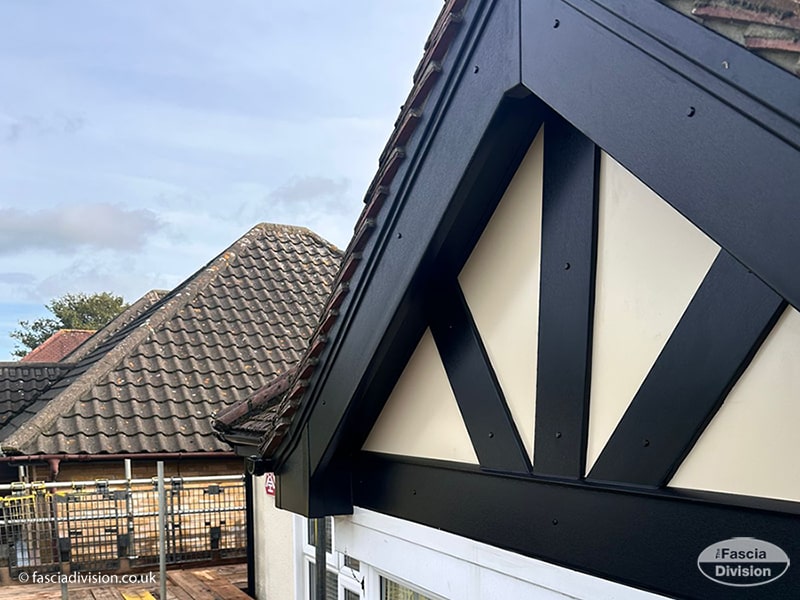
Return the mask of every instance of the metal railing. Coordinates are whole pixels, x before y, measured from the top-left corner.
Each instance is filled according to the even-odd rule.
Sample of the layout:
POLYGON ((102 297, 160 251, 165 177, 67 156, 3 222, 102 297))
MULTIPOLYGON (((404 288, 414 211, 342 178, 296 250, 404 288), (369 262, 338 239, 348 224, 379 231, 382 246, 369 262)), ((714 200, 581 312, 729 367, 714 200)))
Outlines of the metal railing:
MULTIPOLYGON (((70 571, 116 571, 159 564, 159 520, 156 478, 49 483, 17 483, 0 486, 0 567, 7 566, 13 578, 23 571, 56 572, 68 566, 70 571)), ((230 476, 170 478, 164 480, 166 499, 164 537, 166 560, 169 564, 246 557, 246 524, 244 478, 241 474, 230 476)))

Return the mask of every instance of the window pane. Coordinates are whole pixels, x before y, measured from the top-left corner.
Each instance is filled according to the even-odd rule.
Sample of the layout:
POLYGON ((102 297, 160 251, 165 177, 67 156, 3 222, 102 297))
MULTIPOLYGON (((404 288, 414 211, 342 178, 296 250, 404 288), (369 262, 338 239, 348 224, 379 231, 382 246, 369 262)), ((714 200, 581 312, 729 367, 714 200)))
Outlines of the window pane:
POLYGON ((338 600, 338 575, 334 572, 327 571, 326 576, 326 600, 338 600))
POLYGON ((344 600, 360 600, 360 596, 359 594, 348 589, 344 589, 344 600))
POLYGON ((394 581, 381 577, 381 600, 433 600, 408 588, 394 581))
POLYGON ((355 571, 360 571, 360 563, 358 560, 346 555, 345 555, 344 559, 344 563, 345 567, 349 567, 355 571))

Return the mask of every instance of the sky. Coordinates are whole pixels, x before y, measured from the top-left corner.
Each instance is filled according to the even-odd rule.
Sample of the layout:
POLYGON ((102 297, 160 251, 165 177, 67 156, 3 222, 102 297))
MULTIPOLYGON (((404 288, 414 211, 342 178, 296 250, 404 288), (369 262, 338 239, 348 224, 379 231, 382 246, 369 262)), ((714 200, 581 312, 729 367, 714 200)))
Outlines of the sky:
POLYGON ((0 40, 0 360, 10 360, 15 341, 8 336, 20 320, 51 316, 43 305, 65 293, 110 291, 132 302, 151 289, 172 289, 260 221, 308 226, 339 247, 346 247, 380 154, 408 92, 425 40, 442 5, 442 0, 308 0, 302 2, 267 0, 142 0, 118 2, 103 0, 2 0, 0 19, 6 26, 0 40))

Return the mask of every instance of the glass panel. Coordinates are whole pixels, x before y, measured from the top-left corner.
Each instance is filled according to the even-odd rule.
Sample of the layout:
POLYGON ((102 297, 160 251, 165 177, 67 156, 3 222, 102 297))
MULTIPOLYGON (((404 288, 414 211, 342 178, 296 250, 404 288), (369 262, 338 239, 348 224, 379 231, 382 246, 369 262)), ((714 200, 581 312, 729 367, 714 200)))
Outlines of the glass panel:
POLYGON ((346 555, 345 555, 344 559, 344 563, 345 567, 349 567, 355 571, 360 571, 360 563, 358 560, 346 555))
POLYGON ((343 600, 360 600, 360 596, 359 594, 348 589, 344 589, 344 595, 343 600))
MULTIPOLYGON (((332 538, 333 522, 332 517, 326 517, 324 521, 325 525, 326 541, 326 553, 332 553, 332 538)), ((316 544, 315 519, 307 520, 307 541, 309 545, 315 546, 316 544)))
POLYGON ((391 580, 381 577, 381 600, 432 600, 432 599, 391 580))
POLYGON ((327 571, 326 576, 326 600, 338 600, 338 576, 335 572, 327 571))

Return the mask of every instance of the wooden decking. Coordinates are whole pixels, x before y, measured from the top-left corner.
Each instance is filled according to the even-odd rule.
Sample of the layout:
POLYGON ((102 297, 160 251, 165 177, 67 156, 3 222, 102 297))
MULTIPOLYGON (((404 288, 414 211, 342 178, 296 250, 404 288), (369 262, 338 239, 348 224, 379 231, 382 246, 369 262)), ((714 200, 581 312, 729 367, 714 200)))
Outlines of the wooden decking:
MULTIPOLYGON (((241 564, 214 567, 175 569, 168 571, 167 600, 252 600, 240 589, 246 586, 246 565, 241 564)), ((115 585, 93 584, 72 584, 68 587, 70 600, 159 600, 158 572, 156 567, 155 573, 156 583, 115 585)), ((0 600, 61 600, 61 589, 58 583, 50 584, 14 584, 0 587, 0 600)))

